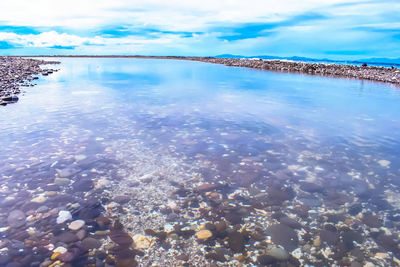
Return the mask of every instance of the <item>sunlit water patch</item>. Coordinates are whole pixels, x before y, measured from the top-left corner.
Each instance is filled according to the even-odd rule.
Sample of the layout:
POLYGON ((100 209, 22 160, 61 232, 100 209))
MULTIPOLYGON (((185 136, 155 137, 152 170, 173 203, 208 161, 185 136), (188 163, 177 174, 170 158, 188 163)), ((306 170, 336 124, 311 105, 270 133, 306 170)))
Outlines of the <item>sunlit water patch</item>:
POLYGON ((0 109, 0 234, 0 265, 20 266, 129 266, 154 264, 162 266, 189 264, 196 266, 248 266, 276 264, 283 266, 396 266, 400 257, 399 239, 400 229, 400 89, 389 85, 355 80, 268 72, 186 61, 139 59, 73 59, 63 58, 60 71, 39 81, 39 85, 30 89, 17 104, 0 109))

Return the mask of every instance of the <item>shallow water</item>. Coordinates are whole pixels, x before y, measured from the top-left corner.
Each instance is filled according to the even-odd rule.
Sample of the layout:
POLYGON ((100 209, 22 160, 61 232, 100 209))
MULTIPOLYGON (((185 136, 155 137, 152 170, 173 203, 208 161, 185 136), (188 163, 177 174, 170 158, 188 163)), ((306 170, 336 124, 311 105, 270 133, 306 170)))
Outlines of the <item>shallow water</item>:
POLYGON ((187 262, 200 266, 214 264, 236 266, 241 263, 247 266, 267 263, 318 266, 359 266, 370 263, 380 266, 394 266, 400 256, 399 242, 400 224, 400 87, 358 80, 271 72, 186 61, 151 59, 85 59, 61 58, 60 71, 47 77, 41 77, 37 86, 30 88, 17 104, 0 109, 0 175, 1 183, 0 224, 2 237, 0 264, 32 262, 39 265, 54 253, 48 244, 68 249, 70 258, 60 260, 76 267, 91 263, 101 266, 103 261, 112 266, 130 258, 109 248, 115 241, 95 232, 116 229, 99 223, 99 218, 109 218, 113 221, 120 220, 129 236, 140 235, 152 244, 141 246, 134 237, 134 245, 145 252, 135 257, 141 266, 152 262, 162 266, 187 262), (103 244, 93 257, 77 238, 67 239, 58 236, 66 233, 75 235, 76 231, 67 229, 70 222, 79 219, 85 220, 83 239, 92 236, 103 244), (10 211, 21 210, 25 218, 14 227, 9 219, 10 211), (290 258, 279 259, 271 252, 276 244, 290 252, 290 258), (213 236, 206 240, 200 240, 193 234, 203 227, 209 229, 213 236), (56 224, 61 210, 70 211, 72 219, 56 224), (149 229, 168 234, 168 239, 150 234, 149 229), (180 225, 190 233, 185 234, 173 225, 180 225), (227 222, 221 233, 216 224, 227 222), (61 177, 69 179, 63 182, 53 180, 61 177))

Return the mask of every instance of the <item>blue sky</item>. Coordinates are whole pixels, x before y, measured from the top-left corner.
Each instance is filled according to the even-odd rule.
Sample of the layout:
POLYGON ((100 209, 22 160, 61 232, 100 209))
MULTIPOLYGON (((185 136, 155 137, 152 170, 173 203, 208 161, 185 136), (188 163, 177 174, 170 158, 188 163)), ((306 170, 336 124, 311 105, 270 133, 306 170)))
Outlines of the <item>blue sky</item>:
POLYGON ((211 56, 221 54, 237 54, 249 56, 264 55, 287 56, 302 56, 318 58, 349 59, 376 57, 400 58, 400 0, 282 0, 278 1, 262 0, 168 0, 73 0, 65 1, 43 0, 0 0, 0 9, 2 13, 0 19, 0 55, 62 54, 122 54, 211 56))

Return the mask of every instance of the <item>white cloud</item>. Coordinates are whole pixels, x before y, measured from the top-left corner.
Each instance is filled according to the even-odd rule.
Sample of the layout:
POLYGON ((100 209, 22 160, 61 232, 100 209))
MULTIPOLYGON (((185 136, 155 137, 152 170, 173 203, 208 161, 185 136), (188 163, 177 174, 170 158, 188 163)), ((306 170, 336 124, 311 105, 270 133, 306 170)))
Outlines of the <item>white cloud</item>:
POLYGON ((233 22, 276 21, 288 16, 316 9, 333 4, 354 2, 358 0, 283 0, 277 1, 255 0, 204 0, 200 1, 194 0, 113 0, 72 0, 66 1, 44 0, 0 0, 1 20, 10 25, 30 26, 63 27, 78 29, 88 29, 112 24, 153 25, 170 30, 197 30, 206 28, 210 23, 233 22))

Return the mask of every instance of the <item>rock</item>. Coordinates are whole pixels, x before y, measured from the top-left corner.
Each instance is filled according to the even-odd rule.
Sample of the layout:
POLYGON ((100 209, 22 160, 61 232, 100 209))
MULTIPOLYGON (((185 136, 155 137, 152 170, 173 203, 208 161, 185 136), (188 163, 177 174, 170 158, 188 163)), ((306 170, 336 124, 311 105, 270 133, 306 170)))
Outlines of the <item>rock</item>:
POLYGON ((221 262, 226 262, 227 260, 223 254, 217 253, 208 253, 205 255, 206 259, 210 259, 221 262))
POLYGON ((74 233, 68 232, 64 232, 57 236, 56 237, 59 242, 67 243, 66 244, 72 243, 79 240, 78 239, 77 237, 74 233))
POLYGON ((77 155, 73 157, 75 158, 74 159, 77 161, 81 161, 87 158, 86 155, 77 155))
POLYGON ((54 261, 55 260, 62 254, 59 252, 55 252, 51 255, 50 259, 54 261))
POLYGON ((24 225, 25 225, 25 221, 26 217, 24 212, 20 210, 12 210, 7 218, 7 223, 13 228, 18 228, 24 225))
POLYGON ((205 240, 211 238, 213 235, 211 231, 207 230, 201 230, 195 234, 198 239, 201 240, 205 240))
POLYGON ((110 233, 110 236, 111 240, 121 246, 128 246, 133 243, 133 239, 131 238, 129 234, 120 229, 112 229, 110 233))
POLYGON ((100 241, 96 239, 91 237, 84 238, 81 244, 82 248, 86 251, 97 248, 101 247, 101 243, 100 241))
POLYGON ((234 232, 229 233, 228 238, 228 244, 231 250, 235 253, 239 253, 244 251, 245 247, 245 242, 244 235, 241 233, 236 231, 234 232))
POLYGON ((196 191, 203 193, 211 191, 215 191, 213 190, 217 189, 217 184, 203 183, 205 184, 202 184, 196 187, 195 190, 196 191))
POLYGON ((66 222, 64 221, 72 220, 72 216, 70 212, 69 211, 61 210, 63 211, 59 211, 58 216, 56 220, 57 223, 60 224, 66 222))
POLYGON ((339 241, 339 235, 336 231, 332 231, 324 229, 320 231, 320 240, 323 242, 325 242, 330 245, 334 245, 338 243, 339 241))
POLYGON ((75 231, 79 230, 81 228, 85 225, 85 221, 81 220, 76 220, 72 222, 68 225, 68 227, 69 229, 75 231))
POLYGON ((134 267, 138 266, 138 265, 137 261, 133 258, 124 258, 120 259, 116 259, 115 267, 134 267))
POLYGON ((131 198, 127 196, 123 196, 124 195, 120 196, 117 196, 112 200, 117 203, 122 204, 128 203, 131 199, 131 198))
POLYGON ((351 267, 363 267, 363 266, 360 262, 354 261, 353 261, 350 266, 351 267))
POLYGON ((349 214, 353 216, 357 215, 358 213, 362 211, 362 205, 358 203, 354 204, 349 207, 349 214))
POLYGON ((54 180, 54 184, 61 186, 65 186, 70 184, 71 182, 71 180, 67 178, 55 178, 54 180))
POLYGON ((136 248, 142 249, 146 249, 150 247, 151 247, 154 242, 154 239, 148 237, 143 235, 137 234, 133 236, 133 241, 135 245, 136 248))
POLYGON ((294 229, 301 229, 302 227, 302 225, 297 221, 286 216, 279 219, 280 223, 284 224, 294 229))
POLYGON ((315 184, 313 183, 305 182, 301 182, 300 185, 300 189, 307 192, 312 193, 322 193, 323 191, 323 187, 320 185, 315 184))
POLYGON ((78 166, 72 165, 69 166, 63 169, 56 169, 57 174, 58 172, 59 177, 63 178, 67 178, 76 174, 80 172, 81 170, 78 166))
POLYGON ((271 236, 271 240, 276 244, 283 246, 286 250, 291 251, 297 248, 298 243, 298 239, 297 234, 292 228, 282 224, 276 224, 272 225, 266 229, 266 234, 271 236))
POLYGON ((288 260, 290 256, 288 252, 284 249, 279 247, 274 247, 267 250, 266 255, 268 255, 277 259, 278 260, 283 261, 288 260))
POLYGON ((84 239, 86 235, 86 231, 82 229, 80 230, 76 233, 76 235, 79 240, 83 240, 84 239))
POLYGON ((47 199, 45 196, 41 195, 39 196, 38 196, 32 199, 31 202, 36 203, 44 203, 47 199))
POLYGON ((378 216, 374 215, 371 213, 367 213, 363 214, 362 222, 368 226, 374 228, 378 228, 382 226, 382 221, 380 220, 378 216))
POLYGON ((383 167, 387 167, 392 163, 390 161, 386 160, 380 160, 379 159, 378 164, 383 167))
POLYGON ((65 253, 66 251, 67 253, 67 249, 64 247, 61 246, 56 248, 53 250, 53 253, 58 252, 61 254, 65 253))
POLYGON ((321 245, 321 240, 319 235, 318 237, 314 239, 313 244, 313 246, 318 247, 321 245))
POLYGON ((277 259, 271 256, 267 255, 262 255, 258 256, 257 260, 260 265, 264 266, 268 266, 277 262, 277 259))
POLYGON ((74 191, 81 192, 86 192, 90 190, 94 187, 93 181, 91 179, 87 178, 81 178, 81 179, 73 183, 72 186, 74 190, 74 191))

